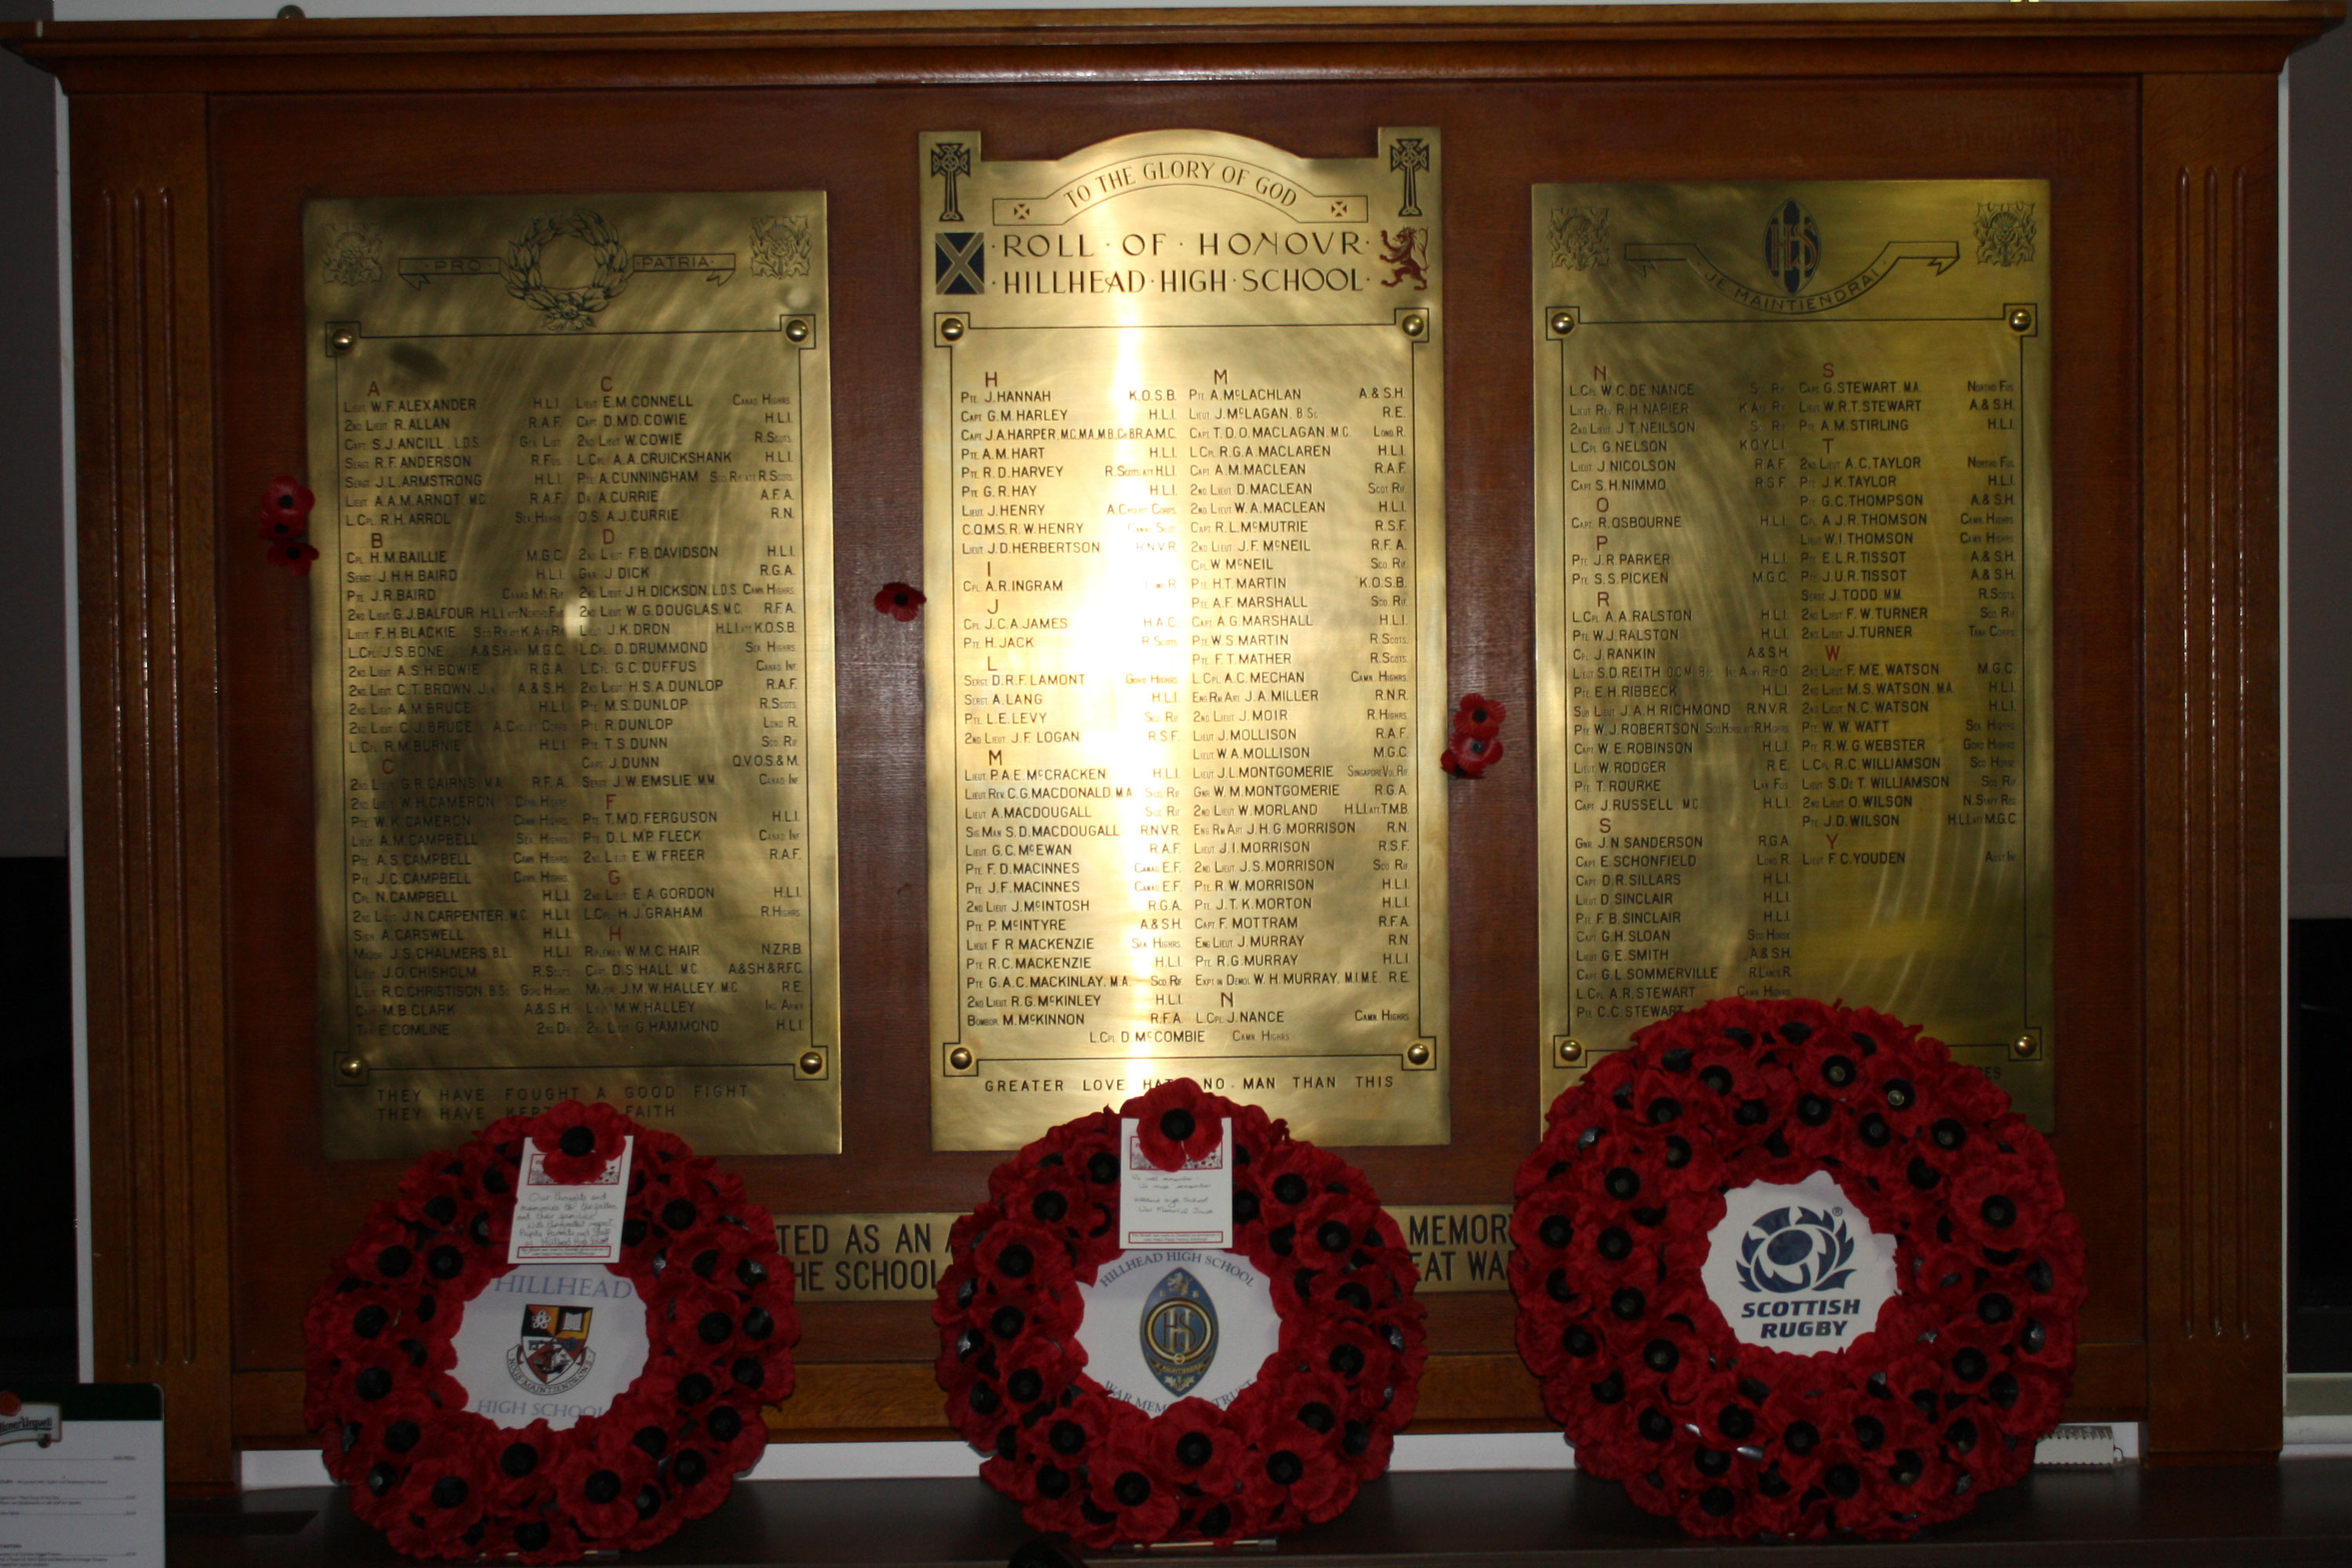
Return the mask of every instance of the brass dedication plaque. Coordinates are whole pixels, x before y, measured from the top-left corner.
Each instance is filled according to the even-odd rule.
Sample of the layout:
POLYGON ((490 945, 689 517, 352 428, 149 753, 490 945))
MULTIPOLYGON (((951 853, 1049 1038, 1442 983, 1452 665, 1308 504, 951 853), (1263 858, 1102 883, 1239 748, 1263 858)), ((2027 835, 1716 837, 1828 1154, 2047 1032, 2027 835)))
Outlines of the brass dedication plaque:
MULTIPOLYGON (((950 1266, 950 1234, 961 1213, 833 1213, 777 1215, 775 1221, 779 1247, 794 1266, 799 1301, 931 1300, 940 1274, 950 1266)), ((1509 1205, 1389 1205, 1422 1278, 1416 1289, 1420 1294, 1500 1292, 1508 1289, 1509 1205)))
POLYGON ((317 490, 312 635, 325 1143, 333 1157, 406 1157, 499 1117, 572 1097, 607 1100, 714 1152, 830 1152, 839 1149, 826 221, 822 193, 314 201, 305 209, 310 454, 317 490))
POLYGON ((986 163, 977 132, 927 133, 920 143, 923 241, 933 1128, 939 1148, 1003 1149, 1175 1075, 1255 1101, 1325 1143, 1432 1143, 1448 1140, 1444 745, 1442 165, 1434 130, 1381 131, 1375 157, 1312 162, 1235 135, 1185 131, 1125 136, 1048 163, 986 163))
POLYGON ((2023 1112, 2047 1125, 2053 1037, 2052 688, 2047 183, 1921 181, 1756 185, 1551 185, 1534 190, 1542 1037, 1545 1100, 1646 1022, 1717 995, 1841 998, 1914 1020, 2004 1083, 2023 1112))

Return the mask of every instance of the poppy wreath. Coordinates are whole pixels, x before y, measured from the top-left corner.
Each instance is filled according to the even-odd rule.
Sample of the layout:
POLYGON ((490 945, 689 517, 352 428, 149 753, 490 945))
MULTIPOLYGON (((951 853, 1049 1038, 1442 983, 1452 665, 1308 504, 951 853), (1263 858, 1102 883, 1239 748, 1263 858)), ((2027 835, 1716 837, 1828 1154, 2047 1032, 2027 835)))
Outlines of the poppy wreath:
POLYGON ((2021 1478, 2070 1388, 2084 1285, 2084 1249, 2046 1141, 2010 1110, 2007 1094, 1914 1026, 1842 1004, 1720 1000, 1648 1026, 1554 1101, 1543 1142, 1517 1173, 1513 1226, 1518 1346, 1585 1471, 1623 1483, 1637 1504, 1706 1537, 1901 1536, 1964 1513, 1987 1491, 2021 1478), (1701 1270, 1729 1193, 1756 1182, 1793 1184, 1826 1171, 1853 1209, 1895 1243, 1894 1295, 1843 1348, 1798 1355, 1741 1341, 1702 1285, 1701 1270))
POLYGON ((670 1133, 641 1127, 607 1106, 567 1101, 539 1116, 499 1121, 461 1148, 425 1155, 404 1174, 395 1195, 377 1204, 306 1312, 306 1422, 321 1436, 328 1470, 349 1487, 352 1510, 406 1555, 425 1558, 518 1557, 525 1563, 572 1562, 591 1551, 646 1548, 716 1509, 767 1443, 759 1408, 791 1393, 797 1328, 792 1266, 779 1255, 772 1223, 733 1177, 670 1133), (593 1180, 635 1135, 621 1261, 609 1267, 630 1280, 646 1312, 647 1363, 606 1412, 555 1431, 543 1420, 507 1428, 465 1408, 468 1392, 450 1375, 458 1357, 453 1343, 468 1302, 510 1268, 505 1258, 525 1144, 536 1145, 558 1183, 593 1180))
POLYGON ((989 1201, 956 1223, 933 1310, 942 1342, 937 1367, 950 1425, 985 1455, 982 1479, 1019 1502, 1033 1529, 1066 1534, 1088 1547, 1270 1536, 1336 1517, 1389 1463, 1394 1433, 1411 1419, 1426 1352, 1416 1268, 1362 1173, 1288 1132, 1285 1123, 1180 1079, 1124 1105, 1060 1125, 992 1173, 989 1201), (1269 1278, 1280 1330, 1277 1349, 1227 1406, 1188 1396, 1155 1416, 1113 1394, 1088 1374, 1077 1333, 1084 1309, 1077 1287, 1118 1257, 1120 1117, 1135 1116, 1146 1157, 1171 1171, 1215 1146, 1224 1117, 1233 1119, 1234 1247, 1269 1278))

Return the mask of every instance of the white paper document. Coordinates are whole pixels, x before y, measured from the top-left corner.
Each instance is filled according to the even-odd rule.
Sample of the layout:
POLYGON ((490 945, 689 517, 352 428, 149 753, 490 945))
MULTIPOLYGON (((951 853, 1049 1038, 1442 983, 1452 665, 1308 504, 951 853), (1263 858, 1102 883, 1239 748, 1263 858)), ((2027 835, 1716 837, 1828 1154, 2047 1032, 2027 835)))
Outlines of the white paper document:
POLYGON ((1223 1119, 1222 1139, 1213 1150, 1178 1171, 1163 1171, 1153 1165, 1142 1150, 1136 1118, 1121 1119, 1121 1145, 1124 1154, 1120 1198, 1119 1232, 1121 1248, 1229 1248, 1233 1244, 1232 1126, 1230 1118, 1223 1119))
POLYGON ((614 1263, 620 1259, 634 1144, 634 1136, 625 1139, 623 1151, 598 1177, 583 1184, 558 1184, 546 1175, 543 1156, 536 1147, 527 1147, 514 1209, 508 1262, 512 1263, 614 1263))
POLYGON ((164 1479, 161 1389, 152 1384, 89 1384, 0 1389, 0 1568, 61 1568, 109 1564, 161 1568, 164 1561, 164 1479))

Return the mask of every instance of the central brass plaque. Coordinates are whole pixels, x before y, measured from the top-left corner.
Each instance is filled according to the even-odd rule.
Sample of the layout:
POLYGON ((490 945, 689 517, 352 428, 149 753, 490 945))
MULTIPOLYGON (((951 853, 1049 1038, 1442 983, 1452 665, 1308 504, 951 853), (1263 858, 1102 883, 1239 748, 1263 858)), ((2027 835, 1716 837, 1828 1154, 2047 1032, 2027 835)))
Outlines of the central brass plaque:
POLYGON ((1841 998, 1918 1023, 2003 1083, 2023 1112, 2047 1126, 2053 1049, 2048 189, 2045 182, 1538 186, 1533 198, 1543 1071, 1546 1100, 1646 1022, 1717 995, 1841 998))
POLYGON ((566 1097, 609 1100, 714 1152, 831 1152, 839 1149, 826 219, 821 193, 312 201, 305 210, 311 468, 318 492, 312 629, 323 1123, 331 1157, 404 1157, 566 1097))
POLYGON ((1434 130, 1381 131, 1373 158, 1304 162, 1265 143, 1212 132, 1157 132, 1099 143, 1055 163, 987 163, 975 132, 921 138, 933 1126, 939 1148, 1003 1149, 1177 1075, 1262 1105, 1315 1140, 1339 1144, 1445 1142, 1448 1122, 1445 733, 1442 167, 1434 130))

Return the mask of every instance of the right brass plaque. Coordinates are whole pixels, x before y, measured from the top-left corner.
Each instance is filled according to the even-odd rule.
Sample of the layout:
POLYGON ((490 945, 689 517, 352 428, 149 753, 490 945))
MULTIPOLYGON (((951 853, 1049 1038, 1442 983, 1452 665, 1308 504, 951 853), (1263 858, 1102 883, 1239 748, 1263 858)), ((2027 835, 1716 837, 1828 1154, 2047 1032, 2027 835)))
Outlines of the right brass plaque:
POLYGON ((2038 1125, 2049 1125, 2053 1049, 2052 689, 2047 183, 2034 181, 1551 185, 1533 190, 1542 1036, 1545 1102, 1647 1022, 1719 995, 1842 999, 1915 1021, 1997 1079, 2038 1125))

